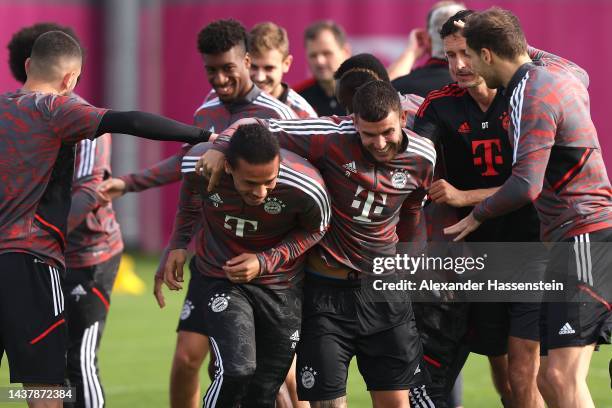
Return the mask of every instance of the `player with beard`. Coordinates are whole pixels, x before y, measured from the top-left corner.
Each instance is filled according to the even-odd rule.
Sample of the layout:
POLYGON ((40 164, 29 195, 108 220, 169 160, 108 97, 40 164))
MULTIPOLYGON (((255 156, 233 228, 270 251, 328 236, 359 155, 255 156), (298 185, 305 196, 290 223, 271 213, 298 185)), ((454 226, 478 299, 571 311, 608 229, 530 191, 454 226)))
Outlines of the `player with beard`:
POLYGON ((611 241, 612 221, 612 190, 605 168, 596 132, 590 116, 589 99, 585 72, 576 76, 576 66, 563 69, 559 66, 547 67, 534 64, 528 52, 526 40, 517 18, 509 12, 496 7, 480 13, 475 13, 468 18, 463 32, 467 42, 467 52, 475 72, 482 76, 489 88, 503 87, 509 103, 508 114, 511 119, 508 130, 512 155, 512 173, 498 191, 478 204, 469 215, 444 231, 458 240, 477 230, 487 219, 502 216, 533 201, 540 219, 542 241, 553 242, 547 273, 565 282, 567 302, 544 302, 542 308, 540 337, 543 357, 537 384, 550 407, 594 407, 586 381, 590 360, 597 343, 610 343, 612 335, 612 280, 608 272, 611 264, 606 246, 598 243, 611 241))
POLYGON ((250 76, 255 85, 291 108, 299 118, 314 118, 318 115, 306 100, 282 81, 283 77, 289 70, 294 57, 289 53, 289 42, 287 33, 285 29, 271 22, 266 22, 255 25, 249 34, 249 51, 251 58, 250 76))
MULTIPOLYGON (((402 127, 406 119, 397 93, 389 82, 373 81, 360 87, 353 99, 354 122, 352 116, 289 121, 250 119, 239 121, 215 140, 216 149, 225 150, 236 127, 246 123, 260 123, 277 135, 282 146, 306 158, 318 168, 327 184, 334 185, 331 228, 321 242, 309 253, 305 285, 302 336, 298 349, 298 393, 301 400, 309 400, 314 407, 346 407, 346 381, 349 362, 355 356, 372 397, 373 407, 409 407, 408 389, 419 386, 425 381, 420 340, 416 330, 410 301, 405 294, 385 294, 385 299, 373 299, 369 286, 372 275, 374 258, 394 255, 397 241, 396 226, 400 217, 411 223, 414 229, 418 225, 424 196, 431 180, 435 163, 435 150, 429 141, 402 127)), ((209 150, 195 167, 210 175, 209 188, 216 185, 224 155, 220 151, 209 150)), ((420 394, 416 399, 427 404, 428 395, 420 394)))

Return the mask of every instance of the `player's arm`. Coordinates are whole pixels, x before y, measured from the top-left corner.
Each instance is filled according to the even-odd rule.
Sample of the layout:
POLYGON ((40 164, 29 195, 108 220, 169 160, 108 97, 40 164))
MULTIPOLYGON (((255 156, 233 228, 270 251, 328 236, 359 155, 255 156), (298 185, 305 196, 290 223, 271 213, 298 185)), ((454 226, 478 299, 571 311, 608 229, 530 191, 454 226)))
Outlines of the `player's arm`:
POLYGON ((534 61, 543 63, 546 66, 570 72, 588 88, 590 80, 588 74, 585 69, 584 69, 575 63, 571 61, 546 51, 535 48, 529 45, 528 50, 529 57, 534 61))
POLYGON ((458 208, 462 207, 475 206, 498 191, 499 187, 481 189, 465 190, 460 190, 454 187, 454 186, 444 179, 438 179, 432 183, 432 185, 429 190, 429 196, 434 203, 441 204, 446 204, 458 208))
POLYGON ((85 141, 83 141, 78 144, 75 166, 75 177, 72 185, 71 206, 68 219, 67 230, 68 234, 83 222, 90 213, 100 207, 101 203, 98 199, 97 190, 98 186, 102 183, 106 174, 104 158, 95 144, 85 141), (86 158, 93 158, 91 165, 87 162, 86 158))
POLYGON ((427 42, 428 36, 427 31, 423 28, 415 28, 410 32, 407 45, 406 47, 398 59, 391 64, 387 69, 390 79, 393 80, 401 76, 406 75, 410 72, 415 62, 423 55, 427 52, 427 48, 431 45, 427 42))
POLYGON ((421 185, 410 194, 405 199, 400 210, 400 216, 396 231, 400 242, 420 242, 425 243, 427 239, 427 232, 422 209, 428 193, 433 182, 435 164, 425 159, 422 163, 421 185))
POLYGON ((519 128, 514 127, 514 155, 514 162, 511 175, 495 194, 487 198, 475 207, 472 213, 455 225, 444 229, 448 235, 459 234, 454 240, 459 240, 477 228, 485 220, 501 216, 515 210, 535 200, 542 191, 546 168, 555 139, 557 116, 557 111, 540 97, 524 95, 522 108, 518 114, 516 123, 521 123, 519 128))
POLYGON ((196 165, 196 171, 209 179, 208 191, 213 189, 222 173, 225 160, 225 153, 228 149, 231 138, 239 126, 247 124, 259 123, 275 134, 278 138, 281 147, 294 152, 315 164, 325 156, 328 141, 340 133, 356 132, 351 120, 341 121, 337 124, 332 118, 309 119, 303 120, 269 120, 250 118, 237 121, 215 138, 212 148, 203 155, 196 165))

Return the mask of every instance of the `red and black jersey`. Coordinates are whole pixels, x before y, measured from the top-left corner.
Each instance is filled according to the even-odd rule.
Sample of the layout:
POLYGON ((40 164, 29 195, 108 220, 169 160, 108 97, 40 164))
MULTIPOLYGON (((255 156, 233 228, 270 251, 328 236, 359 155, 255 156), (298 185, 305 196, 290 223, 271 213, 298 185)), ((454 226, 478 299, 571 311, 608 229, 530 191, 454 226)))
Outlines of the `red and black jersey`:
MULTIPOLYGON (((431 92, 425 100, 417 113, 414 129, 416 133, 433 141, 439 154, 437 174, 459 190, 481 189, 501 186, 510 175, 512 170, 512 151, 507 135, 509 120, 506 109, 507 103, 502 93, 498 92, 487 111, 483 112, 479 106, 466 89, 454 83, 436 91, 431 92)), ((532 205, 528 203, 528 207, 506 217, 487 221, 467 237, 468 241, 480 242, 499 241, 531 241, 539 239, 539 221, 532 205), (521 217, 521 222, 515 222, 521 217)), ((431 203, 430 205, 442 207, 435 210, 436 218, 431 220, 435 225, 432 230, 451 225, 471 213, 472 207, 450 208, 446 205, 431 203)))
POLYGON ((256 253, 262 268, 262 275, 249 283, 268 285, 282 285, 302 279, 304 253, 321 239, 328 228, 331 216, 330 200, 323 181, 318 171, 304 159, 290 152, 281 149, 281 161, 276 185, 261 205, 255 206, 246 205, 237 191, 230 175, 225 174, 212 192, 208 192, 206 180, 195 174, 195 163, 210 147, 211 143, 203 143, 193 147, 185 156, 182 165, 183 179, 179 207, 169 248, 186 248, 195 233, 196 245, 195 269, 204 275, 217 278, 226 278, 222 268, 228 260, 244 253, 256 253))
POLYGON ((595 231, 612 226, 612 191, 601 153, 596 131, 590 116, 589 97, 585 81, 588 76, 579 72, 574 65, 565 69, 561 66, 538 66, 528 62, 519 68, 509 83, 505 93, 509 100, 509 137, 512 148, 512 174, 497 193, 485 200, 475 208, 474 215, 479 221, 504 214, 521 206, 533 200, 541 222, 542 239, 546 241, 556 241, 580 234, 595 231))
POLYGON ((415 118, 418 111, 420 107, 424 100, 424 98, 418 95, 414 94, 409 94, 405 95, 399 94, 402 110, 406 112, 407 114, 406 122, 405 127, 412 130, 414 128, 415 118))
MULTIPOLYGON (((408 222, 417 222, 422 210, 422 202, 432 179, 436 155, 432 142, 405 129, 401 152, 389 163, 376 163, 363 147, 351 117, 334 117, 291 121, 273 120, 257 120, 278 136, 281 147, 292 151, 309 160, 321 173, 326 184, 332 188, 332 225, 319 245, 324 249, 326 261, 330 266, 343 265, 366 274, 371 274, 374 257, 393 256, 398 238, 396 229, 401 211, 408 222)), ((230 128, 219 136, 215 142, 218 149, 224 150, 234 129, 230 128)))
MULTIPOLYGON (((231 103, 224 103, 217 97, 215 92, 211 91, 207 96, 204 103, 197 109, 194 115, 194 125, 212 132, 219 132, 227 128, 238 119, 253 117, 286 119, 297 118, 296 114, 284 104, 253 85, 253 87, 249 93, 239 100, 231 103)), ((175 182, 181 180, 181 164, 184 154, 190 149, 191 145, 184 145, 176 154, 165 159, 142 171, 119 177, 126 183, 127 192, 137 192, 175 182)))
POLYGON ((123 243, 119 225, 116 220, 115 213, 111 204, 100 206, 96 197, 96 191, 99 184, 104 180, 111 177, 111 134, 105 134, 94 140, 85 139, 77 144, 74 177, 72 188, 72 202, 69 215, 67 231, 66 266, 70 268, 81 268, 99 264, 108 260, 123 251, 123 243))
POLYGON ((311 105, 299 94, 289 87, 287 84, 283 83, 283 92, 278 99, 289 107, 294 111, 298 118, 305 119, 310 118, 314 118, 319 117, 311 105))
POLYGON ((1 180, 0 197, 0 253, 13 252, 25 252, 30 253, 55 266, 64 266, 64 251, 66 247, 67 220, 71 201, 71 189, 74 166, 74 144, 86 138, 94 138, 101 120, 107 110, 91 106, 77 97, 21 91, 0 96, 0 176, 1 180))

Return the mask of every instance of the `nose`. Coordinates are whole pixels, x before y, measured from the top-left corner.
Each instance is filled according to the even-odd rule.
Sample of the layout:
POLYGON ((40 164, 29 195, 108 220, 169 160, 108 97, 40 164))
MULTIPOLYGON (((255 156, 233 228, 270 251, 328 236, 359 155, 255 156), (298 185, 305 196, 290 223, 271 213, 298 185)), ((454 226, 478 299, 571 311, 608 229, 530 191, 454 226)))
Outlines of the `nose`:
POLYGON ((373 139, 372 144, 372 145, 375 149, 380 150, 384 149, 385 148, 387 143, 385 137, 383 136, 377 136, 373 139))
POLYGON ((219 86, 226 84, 227 80, 227 76, 221 72, 218 72, 214 74, 211 79, 211 84, 219 86))
POLYGON ((465 70, 467 67, 468 69, 467 61, 466 63, 465 57, 461 56, 457 56, 456 61, 456 69, 459 70, 465 70))
POLYGON ((315 61, 317 65, 321 66, 326 64, 326 59, 325 55, 321 53, 322 54, 317 54, 315 58, 315 61))
POLYGON ((265 185, 261 185, 254 187, 254 188, 251 193, 253 195, 261 199, 266 197, 267 193, 267 189, 265 185))
POLYGON ((261 82, 265 81, 265 73, 260 69, 252 69, 251 72, 251 77, 253 81, 257 82, 261 82))

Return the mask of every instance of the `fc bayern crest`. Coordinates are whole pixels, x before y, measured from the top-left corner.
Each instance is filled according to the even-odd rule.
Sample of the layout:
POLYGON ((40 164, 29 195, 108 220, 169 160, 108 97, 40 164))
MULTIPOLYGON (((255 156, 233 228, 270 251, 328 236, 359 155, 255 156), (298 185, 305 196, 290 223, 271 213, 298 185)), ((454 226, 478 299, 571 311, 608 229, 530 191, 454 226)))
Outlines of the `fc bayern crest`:
POLYGON ((215 296, 211 297, 210 301, 208 304, 212 311, 216 313, 224 311, 228 307, 229 303, 230 297, 224 294, 218 295, 220 294, 215 294, 215 296))
POLYGON ((391 179, 392 184, 394 188, 396 188, 401 189, 406 187, 408 181, 409 175, 403 171, 398 171, 394 173, 393 172, 391 179))
POLYGON ((282 200, 280 200, 274 197, 275 198, 268 198, 265 204, 264 205, 264 211, 268 213, 268 214, 275 215, 279 214, 285 206, 285 205, 282 200))

